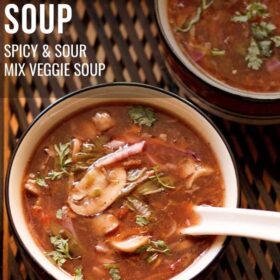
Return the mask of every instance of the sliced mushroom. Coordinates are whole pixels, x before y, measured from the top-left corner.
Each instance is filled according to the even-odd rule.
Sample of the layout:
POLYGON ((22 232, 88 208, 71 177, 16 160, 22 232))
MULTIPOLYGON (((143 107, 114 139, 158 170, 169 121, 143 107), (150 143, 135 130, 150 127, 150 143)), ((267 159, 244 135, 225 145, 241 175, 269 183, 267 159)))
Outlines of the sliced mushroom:
POLYGON ((179 176, 184 179, 195 173, 197 168, 198 168, 199 164, 199 163, 194 160, 193 158, 189 157, 187 159, 182 162, 179 166, 179 176))
POLYGON ((116 229, 117 229, 119 225, 119 221, 118 220, 114 215, 110 214, 102 214, 92 219, 92 228, 94 232, 98 235, 105 235, 110 233, 116 229))
POLYGON ((85 175, 76 186, 69 191, 68 202, 72 210, 79 215, 88 216, 94 215, 101 212, 111 205, 119 196, 123 194, 122 190, 126 184, 126 180, 127 176, 124 167, 119 167, 113 168, 109 173, 105 170, 104 166, 120 161, 132 155, 142 152, 145 142, 143 141, 123 148, 107 155, 99 159, 91 165, 85 175))
POLYGON ((102 132, 107 130, 114 126, 115 122, 110 115, 106 112, 97 112, 93 117, 92 119, 97 129, 102 132))
POLYGON ((179 169, 179 176, 184 179, 186 179, 186 186, 187 188, 191 188, 195 180, 199 179, 198 178, 210 175, 213 171, 214 170, 209 167, 205 166, 202 166, 200 162, 195 161, 192 157, 188 157, 184 162, 180 164, 179 169))
POLYGON ((204 167, 200 166, 188 179, 186 183, 186 187, 189 188, 191 188, 193 184, 198 178, 203 177, 210 175, 213 171, 214 170, 208 167, 204 167))
POLYGON ((116 167, 111 170, 107 175, 99 169, 94 169, 90 171, 90 175, 88 174, 82 179, 81 183, 76 186, 76 190, 68 196, 68 202, 72 210, 76 213, 80 215, 87 216, 95 215, 103 211, 108 207, 118 198, 121 193, 122 188, 125 186, 126 180, 126 171, 121 167, 116 167), (75 196, 82 193, 84 195, 79 201, 75 200, 75 196), (96 191, 96 190, 98 190, 98 196, 96 191))
POLYGON ((101 192, 101 190, 105 188, 108 184, 106 177, 106 170, 102 168, 94 168, 89 170, 77 185, 73 188, 71 193, 72 199, 77 200, 82 200, 86 195, 93 197, 98 196, 97 194, 101 192))
POLYGON ((120 251, 128 253, 132 253, 142 246, 148 243, 150 239, 150 237, 148 236, 136 235, 138 236, 132 236, 124 240, 120 241, 111 241, 111 245, 116 249, 120 251))

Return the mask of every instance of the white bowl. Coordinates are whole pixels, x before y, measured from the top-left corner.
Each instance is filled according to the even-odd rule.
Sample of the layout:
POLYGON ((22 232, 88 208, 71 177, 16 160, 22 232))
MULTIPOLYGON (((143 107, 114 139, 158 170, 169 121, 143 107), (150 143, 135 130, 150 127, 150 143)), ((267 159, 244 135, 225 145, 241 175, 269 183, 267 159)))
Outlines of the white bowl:
MULTIPOLYGON (((106 84, 88 88, 70 94, 60 99, 41 113, 33 122, 24 134, 19 142, 11 160, 8 171, 6 183, 6 201, 9 218, 19 243, 38 265, 49 274, 56 279, 63 280, 72 279, 71 276, 54 265, 43 253, 33 238, 25 219, 22 190, 22 183, 25 170, 36 146, 40 143, 43 135, 61 121, 76 112, 100 104, 116 102, 128 102, 142 103, 164 109, 178 116, 197 130, 203 138, 207 139, 211 146, 216 156, 220 166, 225 185, 225 191, 224 206, 233 208, 237 207, 239 198, 238 183, 236 168, 228 146, 218 130, 195 106, 173 94, 157 88, 141 84, 127 83, 117 83, 113 84, 106 84)), ((200 274, 208 267, 223 249, 227 237, 219 236, 209 249, 204 253, 191 265, 172 279, 176 280, 191 279, 200 274)))
POLYGON ((204 69, 194 62, 184 52, 178 43, 169 22, 168 11, 168 4, 169 0, 155 0, 155 10, 157 22, 161 36, 163 40, 165 52, 165 59, 169 70, 174 78, 187 96, 197 105, 211 113, 221 117, 240 122, 255 124, 272 124, 280 122, 280 92, 270 92, 258 93, 241 89, 231 86, 209 74, 204 69))

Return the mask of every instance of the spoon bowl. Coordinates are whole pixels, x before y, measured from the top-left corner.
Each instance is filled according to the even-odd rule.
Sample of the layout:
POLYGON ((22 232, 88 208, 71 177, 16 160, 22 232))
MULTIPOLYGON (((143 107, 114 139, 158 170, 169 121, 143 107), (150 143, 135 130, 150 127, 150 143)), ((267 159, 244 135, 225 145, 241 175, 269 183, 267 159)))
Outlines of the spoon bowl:
POLYGON ((185 235, 225 235, 245 237, 259 239, 276 242, 280 242, 280 213, 274 211, 254 210, 250 209, 230 208, 203 206, 194 206, 193 209, 198 216, 199 222, 192 226, 181 229, 181 233, 185 235))

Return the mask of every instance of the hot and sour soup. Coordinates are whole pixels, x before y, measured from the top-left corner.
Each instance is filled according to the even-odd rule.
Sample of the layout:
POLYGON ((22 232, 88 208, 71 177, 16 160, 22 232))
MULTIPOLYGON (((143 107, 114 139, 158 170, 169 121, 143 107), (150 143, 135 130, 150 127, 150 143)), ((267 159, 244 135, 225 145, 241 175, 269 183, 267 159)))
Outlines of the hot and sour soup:
POLYGON ((186 56, 197 66, 204 72, 221 82, 238 89, 245 90, 255 93, 268 92, 276 93, 280 91, 280 82, 279 78, 280 70, 280 6, 278 0, 259 1, 231 0, 226 1, 222 0, 168 0, 168 18, 176 40, 186 56))
POLYGON ((168 279, 182 271, 212 245, 213 237, 196 238, 188 237, 180 235, 180 229, 197 222, 190 206, 204 204, 218 206, 223 205, 223 182, 221 172, 210 146, 196 131, 176 117, 158 109, 141 105, 121 104, 104 105, 77 114, 62 122, 46 134, 35 151, 26 170, 23 186, 23 196, 27 221, 36 241, 50 260, 77 279, 168 279))

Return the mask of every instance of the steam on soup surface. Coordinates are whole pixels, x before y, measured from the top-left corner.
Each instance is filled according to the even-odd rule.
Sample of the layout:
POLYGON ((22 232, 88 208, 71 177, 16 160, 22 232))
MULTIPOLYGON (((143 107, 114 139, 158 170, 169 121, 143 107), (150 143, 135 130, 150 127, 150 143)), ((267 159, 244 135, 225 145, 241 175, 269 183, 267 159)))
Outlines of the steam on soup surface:
POLYGON ((23 186, 23 195, 27 220, 34 237, 41 248, 52 261, 78 279, 110 279, 168 279, 182 271, 212 244, 213 238, 200 238, 184 237, 179 234, 179 229, 196 221, 191 210, 191 205, 205 204, 219 206, 223 204, 223 183, 221 173, 209 144, 195 131, 177 118, 157 109, 139 105, 121 104, 109 104, 90 109, 65 120, 50 132, 46 134, 30 160, 23 186))
POLYGON ((258 1, 232 0, 169 0, 168 9, 169 17, 169 21, 174 32, 175 37, 181 48, 185 53, 195 63, 215 78, 231 86, 244 90, 256 92, 280 92, 280 82, 279 78, 280 70, 280 8, 279 1, 275 0, 258 1))

